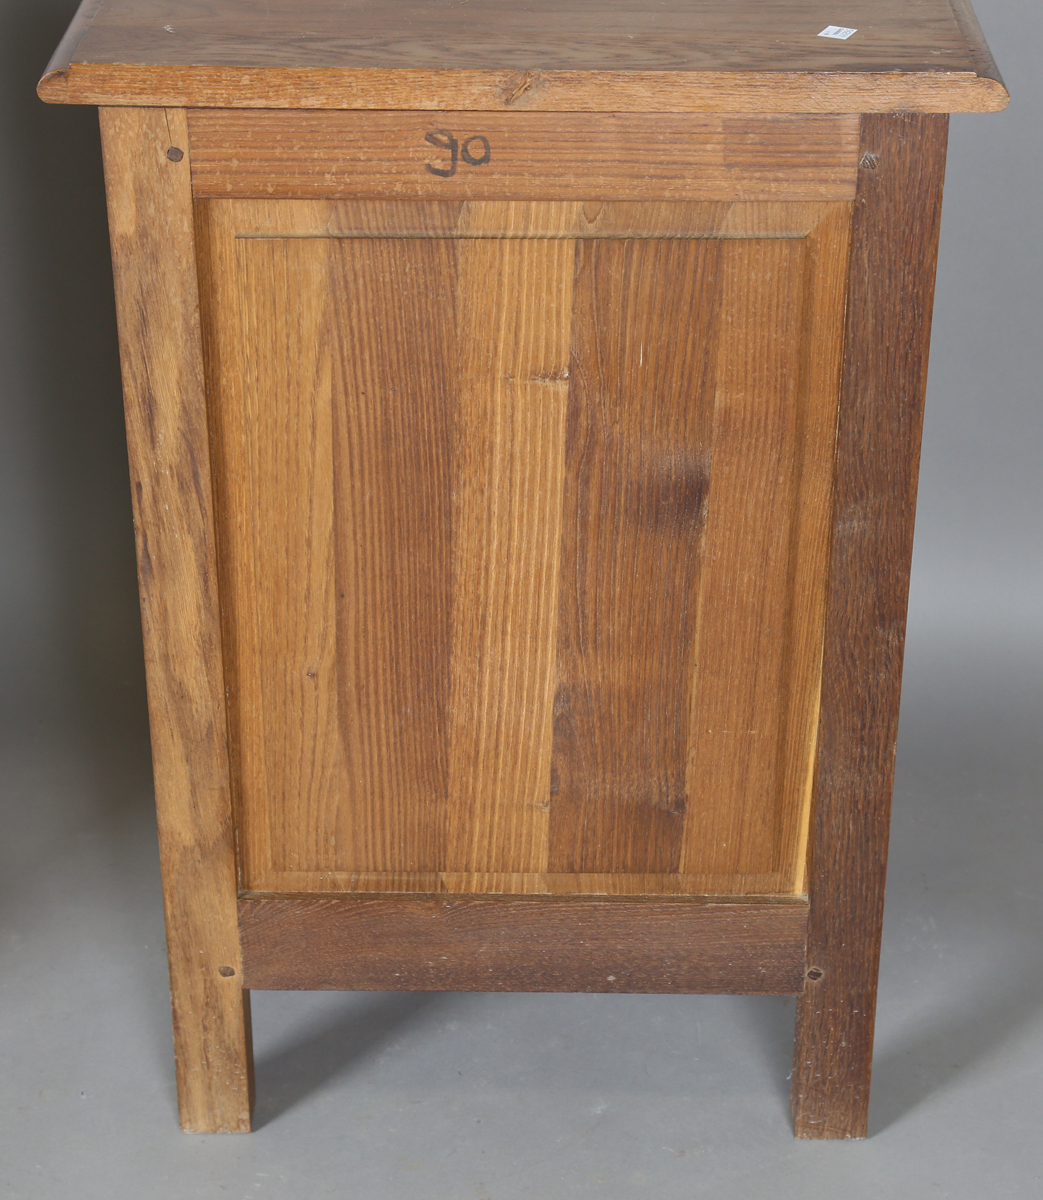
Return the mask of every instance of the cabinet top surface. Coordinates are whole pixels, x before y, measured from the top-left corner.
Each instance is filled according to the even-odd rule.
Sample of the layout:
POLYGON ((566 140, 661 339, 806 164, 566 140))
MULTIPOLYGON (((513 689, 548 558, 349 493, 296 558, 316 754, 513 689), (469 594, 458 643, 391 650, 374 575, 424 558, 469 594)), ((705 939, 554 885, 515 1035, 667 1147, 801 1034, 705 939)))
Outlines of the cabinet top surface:
POLYGON ((496 92, 463 107, 626 109, 700 110, 699 95, 715 84, 720 109, 829 111, 832 106, 801 99, 800 90, 836 101, 849 96, 848 111, 903 107, 935 112, 1003 108, 1007 97, 968 0, 85 0, 39 87, 44 100, 84 103, 357 108, 404 107, 381 92, 381 86, 412 87, 411 107, 443 107, 440 100, 460 101, 452 86, 488 84, 496 92), (728 86, 754 92, 761 104, 731 98, 728 86), (887 104, 866 102, 873 89, 895 95, 887 104), (596 78, 609 86, 600 103, 589 89, 596 78))

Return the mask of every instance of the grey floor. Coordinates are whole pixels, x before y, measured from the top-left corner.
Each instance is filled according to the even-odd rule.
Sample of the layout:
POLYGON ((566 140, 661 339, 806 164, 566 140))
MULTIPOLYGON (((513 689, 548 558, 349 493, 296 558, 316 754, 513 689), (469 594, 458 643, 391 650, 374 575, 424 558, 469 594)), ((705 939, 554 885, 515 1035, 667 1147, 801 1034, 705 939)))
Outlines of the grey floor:
POLYGON ((860 1143, 795 1143, 786 1106, 794 1003, 765 998, 256 994, 258 1130, 249 1136, 183 1136, 177 1129, 155 836, 96 122, 90 112, 44 108, 31 87, 75 6, 74 0, 0 0, 0 513, 0 1197, 36 1200, 347 1197, 353 1200, 488 1200, 705 1196, 720 1200, 897 1200, 1043 1198, 1043 352, 1043 221, 1043 149, 1039 60, 1043 15, 1039 0, 979 0, 975 5, 1016 99, 1007 114, 953 119, 932 359, 883 954, 870 1139, 860 1143))
POLYGON ((6 751, 0 1007, 2 1026, 0 1194, 18 1197, 124 1198, 343 1196, 394 1200, 421 1194, 440 1200, 512 1200, 524 1197, 713 1197, 986 1198, 1043 1196, 1043 954, 1041 760, 1043 638, 1029 644, 1014 613, 1003 637, 960 623, 947 627, 913 621, 897 784, 870 1136, 863 1144, 796 1143, 786 1107, 794 1002, 775 998, 255 993, 258 1129, 250 1136, 184 1136, 177 1131, 155 846, 143 729, 125 730, 104 756, 56 724, 44 721, 6 751))

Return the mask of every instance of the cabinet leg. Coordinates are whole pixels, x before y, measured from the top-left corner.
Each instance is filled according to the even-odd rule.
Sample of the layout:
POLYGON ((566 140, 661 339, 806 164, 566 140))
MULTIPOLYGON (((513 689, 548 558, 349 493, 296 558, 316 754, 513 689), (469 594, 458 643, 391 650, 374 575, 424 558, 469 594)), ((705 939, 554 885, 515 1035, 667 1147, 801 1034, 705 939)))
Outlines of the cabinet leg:
POLYGON ((856 1138, 866 1136, 877 979, 917 475, 948 118, 944 114, 880 113, 862 115, 837 435, 836 477, 823 654, 821 703, 808 874, 809 913, 806 985, 798 1007, 792 1102, 796 1134, 803 1138, 856 1138))
POLYGON ((174 1031, 181 1127, 192 1132, 249 1131, 252 1075, 248 994, 243 990, 238 933, 236 860, 226 722, 227 683, 224 672, 210 457, 186 110, 119 106, 100 110, 133 496, 174 1031))
POLYGON ((237 978, 231 978, 226 986, 200 989, 194 986, 195 997, 179 997, 176 985, 172 990, 172 1002, 179 1117, 183 1131, 201 1133, 250 1132, 254 1093, 250 993, 239 986, 237 978))
POLYGON ((857 996, 839 980, 828 980, 824 973, 816 978, 821 968, 811 966, 804 996, 798 996, 791 1101, 795 1135, 805 1139, 854 1139, 867 1137, 875 1004, 875 979, 871 994, 857 996))

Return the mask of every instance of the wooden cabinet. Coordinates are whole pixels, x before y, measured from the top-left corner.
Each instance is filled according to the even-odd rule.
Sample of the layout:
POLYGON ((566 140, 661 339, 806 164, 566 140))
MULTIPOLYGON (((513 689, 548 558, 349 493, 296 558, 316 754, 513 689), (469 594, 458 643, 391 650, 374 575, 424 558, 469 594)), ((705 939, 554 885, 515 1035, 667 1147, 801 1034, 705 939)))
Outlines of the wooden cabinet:
POLYGON ((90 0, 40 87, 45 99, 101 105, 137 533, 182 1116, 187 1130, 250 1128, 249 989, 293 987, 795 993, 800 996, 793 1106, 799 1136, 864 1135, 906 592, 948 110, 1001 108, 1007 97, 963 0, 862 0, 863 27, 846 38, 821 37, 818 4, 701 1, 656 22, 640 4, 549 6, 544 29, 492 0, 469 6, 470 61, 458 62, 459 11, 360 3, 349 27, 333 4, 200 6, 90 0))

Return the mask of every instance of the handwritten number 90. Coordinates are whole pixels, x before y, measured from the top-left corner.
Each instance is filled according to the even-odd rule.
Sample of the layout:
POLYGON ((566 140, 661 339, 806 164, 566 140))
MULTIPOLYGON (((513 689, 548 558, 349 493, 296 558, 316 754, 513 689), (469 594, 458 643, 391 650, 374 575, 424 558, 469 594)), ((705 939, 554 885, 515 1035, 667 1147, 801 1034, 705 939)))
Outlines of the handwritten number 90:
POLYGON ((491 159, 491 148, 488 139, 481 135, 474 135, 459 143, 452 133, 446 130, 434 130, 426 134, 425 140, 428 144, 449 152, 449 165, 444 168, 425 163, 427 171, 434 175, 444 178, 449 178, 455 175, 459 157, 466 164, 477 167, 488 164, 491 159))

